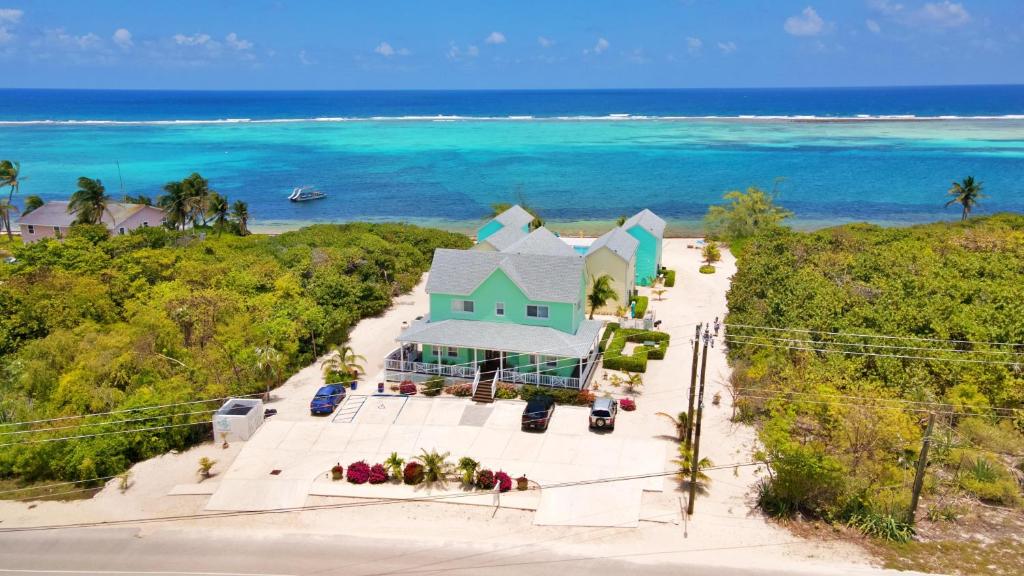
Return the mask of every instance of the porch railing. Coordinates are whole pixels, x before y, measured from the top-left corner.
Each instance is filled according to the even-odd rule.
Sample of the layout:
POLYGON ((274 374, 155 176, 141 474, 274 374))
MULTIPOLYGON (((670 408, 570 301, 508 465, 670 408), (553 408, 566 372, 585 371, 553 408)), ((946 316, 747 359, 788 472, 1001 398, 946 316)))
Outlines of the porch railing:
POLYGON ((515 370, 507 369, 501 371, 500 376, 502 381, 518 384, 525 384, 545 386, 557 388, 566 388, 579 389, 580 385, 580 378, 566 377, 541 374, 534 372, 520 372, 515 370))
POLYGON ((432 363, 405 361, 390 359, 385 360, 385 369, 390 371, 407 372, 465 378, 473 378, 476 372, 474 366, 458 365, 440 365, 432 363))
POLYGON ((480 376, 481 376, 480 372, 476 372, 474 378, 472 385, 471 392, 471 396, 475 397, 480 381, 480 376))

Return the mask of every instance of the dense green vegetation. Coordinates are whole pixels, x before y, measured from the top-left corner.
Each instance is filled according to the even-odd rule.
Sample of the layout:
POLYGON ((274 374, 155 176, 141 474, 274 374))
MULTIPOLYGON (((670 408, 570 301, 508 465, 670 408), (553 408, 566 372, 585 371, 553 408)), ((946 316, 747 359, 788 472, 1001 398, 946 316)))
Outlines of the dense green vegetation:
POLYGON ((938 412, 924 488, 928 517, 955 519, 957 503, 969 498, 1003 506, 1020 505, 1024 453, 1024 399, 1024 346, 999 344, 1024 342, 1024 216, 999 215, 987 218, 895 229, 856 224, 802 234, 778 227, 755 234, 746 246, 728 295, 727 339, 738 419, 758 423, 768 475, 761 485, 760 503, 767 512, 778 515, 800 514, 850 524, 869 534, 904 541, 910 534, 905 515, 928 410, 938 412))
MULTIPOLYGON (((64 242, 46 241, 10 247, 18 261, 0 267, 0 424, 262 392, 333 345, 345 341, 349 329, 361 318, 382 313, 395 295, 408 291, 428 268, 435 247, 469 247, 465 236, 404 225, 319 225, 275 237, 222 235, 199 240, 190 233, 145 227, 128 235, 109 237, 103 226, 75 225, 64 242)), ((0 478, 75 480, 114 475, 136 461, 196 442, 209 433, 209 426, 184 426, 128 433, 122 431, 209 420, 209 413, 187 414, 216 408, 214 403, 182 406, 171 409, 0 428, 0 478), (45 439, 108 432, 119 433, 70 441, 38 442, 45 439)), ((350 356, 331 366, 338 371, 355 370, 350 356)))

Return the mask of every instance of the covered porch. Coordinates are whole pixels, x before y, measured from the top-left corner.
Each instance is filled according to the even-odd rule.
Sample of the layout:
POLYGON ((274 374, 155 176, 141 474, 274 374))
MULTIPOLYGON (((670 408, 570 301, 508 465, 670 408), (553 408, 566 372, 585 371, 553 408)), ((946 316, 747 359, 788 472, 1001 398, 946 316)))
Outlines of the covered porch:
POLYGON ((438 375, 452 379, 499 381, 518 385, 525 384, 562 388, 581 389, 587 386, 597 361, 600 321, 585 321, 574 336, 551 328, 491 322, 450 320, 434 323, 424 320, 409 326, 398 339, 400 346, 391 352, 384 361, 388 380, 399 380, 411 375, 438 375))

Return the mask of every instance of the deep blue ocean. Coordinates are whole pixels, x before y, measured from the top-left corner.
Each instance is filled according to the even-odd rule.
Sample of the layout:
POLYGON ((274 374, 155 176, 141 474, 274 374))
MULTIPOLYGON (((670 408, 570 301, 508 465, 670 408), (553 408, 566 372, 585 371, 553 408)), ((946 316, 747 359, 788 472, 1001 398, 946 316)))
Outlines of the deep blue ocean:
POLYGON ((229 198, 247 200, 256 227, 292 227, 313 221, 405 220, 464 229, 477 225, 492 203, 525 199, 562 231, 597 230, 618 216, 647 206, 667 218, 677 232, 697 230, 703 213, 727 191, 755 185, 776 190, 781 203, 796 213, 795 225, 812 227, 857 220, 896 224, 956 218, 957 210, 943 208, 950 181, 972 175, 983 182, 986 195, 976 213, 1024 209, 1024 86, 816 89, 527 91, 244 92, 0 90, 1 157, 21 162, 24 179, 20 192, 57 200, 72 194, 78 176, 100 177, 113 196, 122 192, 158 196, 163 184, 198 170, 229 198), (325 199, 296 205, 285 200, 293 186, 313 184, 330 195, 325 199))

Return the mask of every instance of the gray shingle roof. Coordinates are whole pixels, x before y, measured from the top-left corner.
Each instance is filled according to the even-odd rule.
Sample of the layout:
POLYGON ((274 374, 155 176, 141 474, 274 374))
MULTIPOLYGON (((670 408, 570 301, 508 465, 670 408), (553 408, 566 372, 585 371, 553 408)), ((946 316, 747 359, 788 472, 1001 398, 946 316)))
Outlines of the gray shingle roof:
POLYGON ((521 227, 516 227, 506 226, 486 238, 481 242, 488 244, 500 251, 505 249, 521 239, 526 237, 528 233, 523 231, 521 227))
POLYGON ((607 248, 622 259, 628 262, 633 258, 640 242, 622 228, 614 228, 597 239, 593 242, 587 252, 587 256, 591 255, 602 248, 607 248))
POLYGON ((549 327, 531 326, 510 323, 451 319, 431 323, 429 319, 414 322, 397 338, 398 342, 494 350, 527 354, 536 353, 558 356, 579 358, 587 356, 594 347, 603 322, 596 320, 583 320, 575 336, 549 327))
POLYGON ((504 226, 521 227, 527 225, 533 221, 534 217, 519 205, 517 204, 511 207, 494 218, 504 226))
POLYGON ((523 254, 538 254, 556 256, 571 256, 576 257, 580 256, 575 250, 546 228, 541 227, 502 250, 503 252, 523 254))
POLYGON ((666 226, 666 222, 651 211, 645 208, 627 220, 621 227, 627 230, 638 225, 645 229, 656 237, 663 237, 664 231, 666 226))
POLYGON ((426 292, 459 295, 469 295, 497 270, 502 270, 523 292, 531 301, 576 303, 580 298, 584 260, 575 256, 555 256, 535 254, 522 254, 468 250, 439 249, 435 252, 426 287, 426 292))

